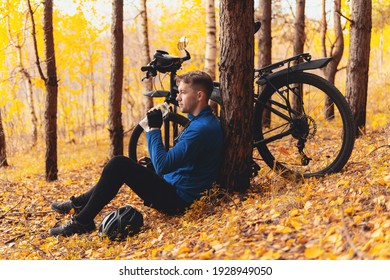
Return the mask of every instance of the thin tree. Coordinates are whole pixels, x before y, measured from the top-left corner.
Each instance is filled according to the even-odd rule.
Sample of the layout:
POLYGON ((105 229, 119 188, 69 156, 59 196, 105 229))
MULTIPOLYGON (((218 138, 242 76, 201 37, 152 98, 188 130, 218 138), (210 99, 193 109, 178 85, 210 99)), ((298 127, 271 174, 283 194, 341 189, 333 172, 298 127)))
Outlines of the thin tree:
POLYGON ((18 65, 16 69, 22 76, 23 80, 24 80, 27 92, 26 93, 27 97, 27 101, 30 111, 31 120, 33 125, 32 147, 36 146, 38 139, 38 121, 37 116, 35 110, 33 89, 31 75, 24 66, 22 52, 22 50, 26 40, 25 31, 27 30, 26 25, 28 23, 25 23, 25 27, 23 29, 22 36, 21 40, 18 35, 15 39, 12 35, 8 16, 7 18, 7 29, 10 43, 15 49, 17 54, 18 60, 18 65))
POLYGON ((91 97, 92 117, 92 124, 95 136, 95 141, 97 145, 98 140, 97 133, 98 126, 97 123, 96 102, 96 95, 95 91, 96 85, 95 79, 94 58, 94 51, 91 47, 88 51, 89 72, 89 76, 88 78, 90 83, 91 91, 91 97))
MULTIPOLYGON (((259 16, 261 24, 261 27, 259 31, 258 42, 258 68, 264 67, 272 63, 272 37, 271 32, 272 10, 272 0, 260 0, 259 7, 259 16)), ((262 125, 266 127, 270 127, 271 115, 269 110, 263 110, 263 121, 262 125)))
POLYGON ((253 139, 252 122, 253 116, 252 112, 253 102, 254 35, 254 4, 253 0, 244 0, 240 1, 232 0, 220 0, 220 18, 221 32, 220 37, 221 51, 219 67, 222 97, 221 118, 221 122, 224 133, 225 156, 219 179, 219 184, 224 188, 231 190, 244 191, 250 186, 250 182, 253 139))
POLYGON ((0 111, 0 167, 4 167, 8 166, 7 160, 6 149, 6 142, 4 130, 2 122, 1 109, 0 111))
MULTIPOLYGON (((305 30, 305 0, 296 0, 296 7, 295 24, 294 22, 295 30, 294 42, 293 47, 294 51, 294 55, 297 55, 303 53, 304 49, 305 39, 306 41, 305 30)), ((301 112, 302 109, 301 106, 302 103, 298 100, 302 98, 302 90, 299 91, 299 92, 301 96, 293 95, 293 99, 292 102, 293 106, 297 111, 301 112)))
POLYGON ((382 68, 384 62, 384 58, 385 48, 387 41, 385 33, 386 28, 389 24, 388 19, 390 16, 390 1, 373 1, 372 22, 373 27, 378 31, 380 35, 379 42, 379 53, 380 51, 379 60, 379 67, 383 70, 381 74, 381 78, 386 78, 385 68, 382 68))
POLYGON ((34 13, 31 6, 30 0, 27 0, 32 26, 32 35, 36 59, 36 62, 41 79, 45 82, 46 95, 45 112, 45 138, 46 143, 45 164, 46 171, 45 173, 47 181, 52 181, 58 179, 57 156, 57 111, 58 89, 55 54, 53 30, 53 0, 45 0, 42 2, 44 7, 43 22, 45 54, 46 70, 46 78, 42 70, 38 52, 35 28, 34 13))
POLYGON ((369 59, 370 55, 370 44, 372 24, 372 0, 351 0, 351 7, 352 5, 350 28, 350 42, 346 84, 346 97, 351 107, 353 115, 356 132, 356 137, 365 133, 367 96, 368 84, 369 59))
MULTIPOLYGON (((150 56, 150 49, 149 38, 148 25, 147 2, 147 0, 140 0, 140 12, 141 20, 140 24, 141 54, 141 61, 142 65, 147 65, 151 61, 150 56)), ((147 111, 153 107, 153 98, 145 96, 144 99, 144 111, 145 115, 147 111)), ((153 89, 152 79, 146 79, 144 82, 144 91, 147 92, 153 89)))
POLYGON ((123 131, 121 107, 122 101, 123 73, 123 4, 123 0, 113 0, 112 5, 112 15, 111 38, 111 70, 109 96, 109 118, 108 122, 109 126, 110 144, 110 151, 109 156, 112 157, 118 155, 123 155, 123 131))
MULTIPOLYGON (((332 59, 328 65, 323 69, 324 74, 326 79, 333 84, 334 84, 338 66, 341 60, 343 54, 344 48, 344 42, 343 31, 341 23, 341 0, 334 0, 334 14, 333 12, 335 41, 331 44, 329 54, 332 59)), ((322 34, 323 48, 323 52, 326 57, 327 52, 326 47, 326 24, 325 0, 323 0, 323 12, 322 21, 323 29, 322 34)), ((328 119, 334 119, 334 104, 328 96, 325 101, 325 117, 328 119)))
MULTIPOLYGON (((205 62, 205 71, 211 76, 213 80, 215 80, 216 74, 216 68, 217 50, 216 25, 215 4, 215 0, 207 0, 206 3, 206 39, 205 62)), ((218 105, 214 102, 210 100, 210 104, 215 114, 218 115, 218 105)))
POLYGON ((327 57, 327 47, 326 40, 328 23, 327 22, 326 1, 327 0, 322 0, 321 7, 321 16, 322 14, 321 23, 321 42, 323 57, 327 57))

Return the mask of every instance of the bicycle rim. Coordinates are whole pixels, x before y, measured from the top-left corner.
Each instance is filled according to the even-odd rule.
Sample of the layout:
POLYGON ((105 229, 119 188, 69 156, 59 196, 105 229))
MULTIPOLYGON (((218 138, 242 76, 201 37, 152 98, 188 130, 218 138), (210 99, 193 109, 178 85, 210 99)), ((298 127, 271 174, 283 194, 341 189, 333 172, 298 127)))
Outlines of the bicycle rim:
POLYGON ((321 77, 308 73, 292 73, 287 75, 271 80, 255 105, 254 119, 255 139, 256 146, 263 159, 269 167, 281 173, 283 177, 301 177, 321 176, 326 174, 340 171, 351 155, 354 143, 354 137, 352 115, 351 111, 345 99, 336 87, 321 77), (289 109, 294 94, 302 95, 299 104, 302 108, 292 108, 296 111, 289 109), (326 116, 324 112, 334 107, 334 114, 326 116), (269 140, 283 133, 287 135, 279 139, 269 140), (265 111, 270 111, 270 117, 265 116, 265 111), (270 106, 268 110, 261 104, 266 104, 270 106), (301 152, 297 146, 304 146, 301 152), (332 101, 325 105, 326 99, 332 101), (270 125, 261 125, 268 122, 270 125))
MULTIPOLYGON (((146 134, 140 125, 137 125, 134 129, 131 135, 129 142, 128 149, 129 157, 137 162, 140 158, 145 157, 150 157, 148 151, 147 147, 146 134)), ((169 144, 167 144, 167 147, 174 147, 174 135, 173 131, 174 123, 178 125, 180 131, 180 127, 184 127, 187 123, 188 119, 181 115, 171 112, 166 116, 164 121, 168 122, 170 131, 169 144)), ((165 140, 164 133, 164 129, 162 129, 162 137, 165 146, 166 143, 164 141, 165 140)))

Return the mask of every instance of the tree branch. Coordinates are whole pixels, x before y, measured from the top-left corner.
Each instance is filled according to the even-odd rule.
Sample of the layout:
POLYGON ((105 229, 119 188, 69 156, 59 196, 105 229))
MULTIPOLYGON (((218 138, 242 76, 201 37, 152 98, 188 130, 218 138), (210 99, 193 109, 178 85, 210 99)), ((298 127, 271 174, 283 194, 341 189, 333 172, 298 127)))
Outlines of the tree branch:
POLYGON ((342 17, 346 19, 348 21, 352 23, 353 21, 353 20, 343 15, 341 12, 337 11, 335 12, 337 13, 342 17))

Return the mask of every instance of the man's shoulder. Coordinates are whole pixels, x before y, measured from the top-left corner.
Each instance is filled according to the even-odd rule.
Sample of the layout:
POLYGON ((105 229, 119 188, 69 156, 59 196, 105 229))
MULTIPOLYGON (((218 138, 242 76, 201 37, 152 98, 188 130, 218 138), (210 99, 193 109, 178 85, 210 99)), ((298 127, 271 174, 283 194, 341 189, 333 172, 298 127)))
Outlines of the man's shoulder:
POLYGON ((213 114, 212 113, 210 114, 204 115, 201 117, 193 121, 194 125, 194 126, 204 129, 204 128, 209 129, 219 129, 220 127, 220 122, 218 118, 213 114))

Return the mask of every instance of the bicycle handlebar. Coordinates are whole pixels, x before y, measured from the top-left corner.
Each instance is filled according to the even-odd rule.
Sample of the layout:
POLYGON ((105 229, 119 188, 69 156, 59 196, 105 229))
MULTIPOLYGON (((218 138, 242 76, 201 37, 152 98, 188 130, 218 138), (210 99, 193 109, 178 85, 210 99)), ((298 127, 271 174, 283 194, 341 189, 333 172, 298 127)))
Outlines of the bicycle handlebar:
POLYGON ((146 72, 145 77, 141 80, 148 79, 151 77, 155 77, 158 72, 166 73, 167 72, 175 72, 180 69, 183 62, 189 60, 191 57, 188 51, 184 49, 186 55, 183 57, 171 56, 168 52, 160 50, 156 51, 151 62, 147 65, 141 67, 141 71, 146 72))

